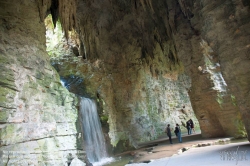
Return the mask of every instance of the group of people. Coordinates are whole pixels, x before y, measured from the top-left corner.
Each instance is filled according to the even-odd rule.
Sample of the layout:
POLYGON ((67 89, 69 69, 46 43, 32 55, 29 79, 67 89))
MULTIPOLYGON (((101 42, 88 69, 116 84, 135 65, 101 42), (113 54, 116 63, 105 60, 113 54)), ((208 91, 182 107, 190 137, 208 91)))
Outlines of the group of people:
MULTIPOLYGON (((174 132, 177 137, 178 137, 178 140, 181 144, 182 140, 181 135, 181 130, 179 124, 176 124, 176 126, 174 132)), ((170 124, 168 124, 166 130, 165 128, 165 132, 166 132, 168 137, 169 137, 170 144, 174 144, 172 142, 172 137, 171 130, 173 129, 170 128, 170 124)))
POLYGON ((186 123, 186 127, 188 132, 188 135, 191 135, 192 134, 192 130, 195 134, 194 124, 191 118, 190 121, 189 119, 186 123))
MULTIPOLYGON (((194 124, 192 120, 192 119, 188 120, 186 123, 186 127, 188 131, 188 135, 191 135, 192 133, 192 129, 195 134, 194 125, 194 124)), ((176 136, 178 139, 179 143, 181 143, 182 142, 181 131, 179 124, 176 124, 174 132, 176 136)), ((165 133, 167 133, 167 135, 169 138, 170 144, 173 144, 172 139, 172 135, 171 133, 172 129, 170 128, 170 124, 168 124, 166 130, 165 128, 165 133)))

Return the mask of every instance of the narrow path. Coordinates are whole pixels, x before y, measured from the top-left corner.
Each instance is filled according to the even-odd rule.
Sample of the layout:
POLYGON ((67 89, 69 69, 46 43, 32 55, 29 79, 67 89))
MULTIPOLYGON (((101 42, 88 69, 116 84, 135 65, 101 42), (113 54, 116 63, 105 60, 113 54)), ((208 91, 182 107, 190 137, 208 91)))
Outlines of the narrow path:
MULTIPOLYGON (((239 143, 232 143, 231 138, 220 138, 206 139, 201 137, 201 134, 195 134, 183 136, 183 143, 178 143, 178 141, 175 137, 173 140, 173 144, 169 144, 168 138, 164 137, 156 140, 141 144, 140 145, 141 148, 130 153, 134 155, 133 163, 138 163, 136 164, 128 164, 125 166, 141 166, 145 165, 150 166, 170 166, 183 165, 188 166, 189 165, 195 166, 199 166, 198 162, 202 162, 203 159, 206 163, 206 158, 210 158, 217 162, 221 161, 220 164, 227 164, 225 165, 231 164, 225 161, 220 160, 220 153, 217 151, 222 151, 222 149, 232 148, 238 146, 242 146, 242 149, 248 150, 248 155, 250 155, 250 146, 249 142, 245 139, 239 140, 239 143), (199 147, 201 148, 191 148, 194 147, 199 147), (181 152, 186 151, 185 154, 181 152), (186 162, 191 163, 187 165, 186 162), (190 157, 193 161, 189 160, 190 157), (218 145, 222 143, 224 145, 218 145), (174 155, 176 154, 182 154, 180 155, 174 155), (190 155, 188 158, 186 155, 190 155), (198 159, 203 157, 202 159, 198 159)), ((250 166, 250 156, 245 157, 249 160, 239 162, 243 166, 247 162, 249 166, 250 166)), ((208 162, 208 164, 214 165, 212 162, 208 162)))
POLYGON ((174 155, 170 157, 163 158, 155 160, 149 163, 142 163, 128 164, 124 166, 181 166, 249 166, 250 164, 250 146, 249 142, 238 142, 236 143, 231 143, 224 145, 214 145, 205 147, 193 148, 192 148, 186 152, 180 155, 174 155))

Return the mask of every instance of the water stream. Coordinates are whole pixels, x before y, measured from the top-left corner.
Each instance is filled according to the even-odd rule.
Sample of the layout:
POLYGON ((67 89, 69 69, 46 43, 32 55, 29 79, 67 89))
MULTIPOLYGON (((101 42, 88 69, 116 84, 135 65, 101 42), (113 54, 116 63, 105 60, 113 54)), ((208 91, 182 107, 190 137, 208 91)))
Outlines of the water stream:
POLYGON ((80 105, 81 119, 82 127, 84 138, 85 144, 85 148, 88 159, 93 165, 103 165, 103 162, 111 162, 112 158, 108 158, 107 152, 106 149, 105 141, 102 130, 99 117, 97 113, 97 109, 96 104, 93 100, 87 98, 81 97, 80 105))

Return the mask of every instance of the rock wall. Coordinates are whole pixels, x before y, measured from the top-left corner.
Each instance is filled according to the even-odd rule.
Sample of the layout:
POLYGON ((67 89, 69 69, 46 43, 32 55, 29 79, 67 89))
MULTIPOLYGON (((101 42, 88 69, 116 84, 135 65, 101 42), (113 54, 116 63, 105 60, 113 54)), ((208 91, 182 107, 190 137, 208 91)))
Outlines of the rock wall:
MULTIPOLYGON (((165 1, 155 2, 142 0, 141 2, 135 1, 126 2, 124 1, 86 1, 79 4, 79 16, 80 20, 79 33, 82 44, 80 48, 83 58, 94 64, 102 64, 106 74, 115 82, 110 90, 112 94, 111 101, 115 99, 122 100, 113 103, 110 110, 124 107, 127 103, 131 103, 134 107, 134 99, 138 100, 139 96, 134 95, 140 93, 137 89, 143 90, 143 85, 151 75, 156 81, 162 77, 171 79, 175 76, 184 72, 192 79, 191 88, 187 89, 191 98, 191 102, 201 127, 203 137, 231 136, 238 137, 244 137, 246 133, 245 127, 248 128, 248 120, 241 117, 248 117, 247 111, 248 105, 247 103, 240 105, 238 101, 246 101, 249 95, 247 82, 248 78, 243 70, 238 74, 243 76, 237 84, 230 74, 236 71, 228 61, 230 58, 231 62, 248 64, 248 59, 246 58, 246 50, 248 50, 247 39, 242 37, 243 33, 247 36, 247 31, 236 29, 242 26, 244 30, 248 25, 248 3, 244 1, 219 1, 215 2, 205 1, 165 1), (233 49, 233 42, 232 34, 237 35, 238 42, 240 45, 238 49, 242 48, 245 52, 242 54, 242 58, 238 58, 236 52, 233 56, 231 51, 222 52, 229 47, 233 49), (241 99, 237 91, 233 89, 243 88, 241 99), (226 29, 227 25, 231 25, 232 29, 226 29), (219 53, 224 52, 223 56, 219 53), (122 87, 123 89, 115 88, 122 87), (238 20, 234 18, 237 16, 238 20)), ((132 117, 134 116, 130 108, 125 107, 123 117, 132 117)), ((109 119, 116 119, 114 115, 109 119)), ((122 124, 131 122, 122 121, 122 124)), ((117 110, 115 115, 119 114, 117 110)), ((149 96, 146 92, 145 96, 149 96)))
POLYGON ((6 1, 0 0, 0 62, 1 75, 0 88, 1 93, 0 102, 0 165, 65 165, 71 152, 73 157, 79 154, 83 155, 82 146, 77 142, 81 142, 76 124, 78 115, 76 107, 78 102, 76 96, 70 93, 61 85, 59 75, 50 64, 49 58, 46 51, 45 25, 39 16, 38 4, 34 1, 25 1, 14 0, 6 1))
POLYGON ((185 7, 181 6, 180 11, 183 13, 179 15, 176 23, 177 33, 175 33, 175 37, 178 54, 192 80, 192 87, 190 91, 191 101, 198 119, 200 123, 203 136, 212 137, 226 135, 237 137, 241 137, 246 135, 245 126, 249 136, 248 121, 248 116, 246 109, 249 107, 247 102, 241 103, 249 98, 247 80, 249 81, 247 74, 248 70, 246 66, 250 61, 246 58, 248 47, 248 39, 244 36, 249 36, 246 30, 249 25, 249 4, 244 1, 219 1, 213 2, 204 0, 200 2, 194 1, 190 4, 183 3, 185 7), (239 69, 234 63, 242 63, 243 68, 239 69), (242 79, 241 83, 235 83, 242 79), (241 87, 245 90, 240 91, 241 87), (245 29, 242 31, 239 29, 245 29))
MULTIPOLYGON (((71 86, 70 91, 80 95, 88 96, 99 101, 100 112, 100 116, 107 120, 109 127, 109 135, 110 141, 113 146, 118 146, 121 144, 128 147, 132 146, 137 147, 140 142, 152 140, 163 134, 166 124, 169 123, 173 126, 177 123, 184 124, 191 117, 195 122, 198 129, 199 125, 196 119, 187 93, 191 85, 190 79, 183 71, 183 66, 179 61, 177 57, 174 41, 171 36, 171 31, 166 31, 171 26, 166 19, 161 17, 164 14, 168 15, 167 10, 160 7, 168 5, 164 2, 156 4, 159 10, 155 14, 147 5, 144 9, 141 3, 132 4, 103 1, 86 1, 79 4, 78 15, 80 19, 80 23, 78 31, 80 41, 80 53, 81 57, 73 54, 66 48, 62 46, 57 46, 58 52, 64 52, 61 57, 57 57, 57 54, 52 55, 52 64, 57 70, 62 79, 66 81, 66 84, 71 86), (73 77, 82 81, 80 84, 72 85, 73 81, 73 77)), ((183 124, 183 131, 185 131, 183 124)))
MULTIPOLYGON (((243 123, 245 125, 248 136, 248 139, 250 139, 250 129, 249 127, 250 123, 249 119, 250 117, 249 106, 250 93, 249 94, 250 88, 249 84, 250 82, 249 74, 250 70, 249 65, 250 61, 248 57, 249 57, 249 32, 250 22, 249 15, 250 17, 249 6, 250 6, 249 2, 242 0, 238 0, 234 1, 229 1, 225 2, 221 1, 208 5, 208 1, 202 2, 209 7, 216 5, 221 6, 210 10, 206 9, 202 9, 202 19, 207 20, 206 29, 203 35, 208 42, 213 51, 213 55, 220 62, 222 74, 228 86, 228 92, 232 94, 232 99, 236 102, 235 104, 241 115, 237 115, 242 117, 243 123)), ((236 116, 234 116, 234 125, 237 121, 236 116)), ((232 107, 231 110, 227 109, 232 113, 232 107)), ((205 27, 203 24, 203 30, 205 27)))
POLYGON ((72 76, 82 79, 78 84, 80 88, 73 86, 71 90, 76 94, 88 96, 97 100, 99 104, 99 109, 102 122, 109 125, 108 137, 113 146, 122 146, 124 150, 132 145, 137 148, 138 143, 153 139, 162 134, 166 124, 184 123, 189 118, 195 119, 194 112, 198 119, 202 133, 206 137, 227 136, 241 137, 245 135, 245 128, 248 135, 250 134, 249 127, 249 50, 249 2, 245 0, 207 1, 209 0, 195 1, 171 0, 154 2, 150 0, 131 1, 115 0, 92 0, 80 1, 77 5, 75 0, 51 1, 21 1, 13 0, 6 2, 1 0, 0 21, 0 46, 2 78, 0 82, 1 95, 0 102, 0 112, 1 162, 20 164, 20 156, 29 157, 27 161, 36 164, 54 164, 60 165, 66 162, 69 152, 76 156, 79 139, 76 123, 77 119, 77 99, 60 84, 59 75, 67 80, 72 76), (47 13, 51 11, 54 24, 60 17, 63 28, 66 32, 66 37, 70 36, 67 30, 75 28, 79 36, 79 40, 67 56, 57 57, 52 61, 57 71, 50 66, 45 46, 45 28, 43 20, 47 13), (79 53, 75 48, 79 46, 79 53))
POLYGON ((173 78, 160 76, 156 79, 151 75, 150 71, 142 70, 133 74, 126 78, 130 83, 126 84, 121 77, 120 73, 112 76, 105 74, 101 67, 96 67, 89 63, 81 59, 76 62, 74 57, 62 57, 61 59, 53 60, 52 62, 60 75, 65 80, 65 84, 68 85, 69 90, 78 95, 93 98, 98 102, 99 108, 99 112, 103 125, 108 125, 108 132, 110 141, 113 146, 117 146, 120 141, 125 141, 128 147, 132 146, 137 147, 139 143, 155 139, 163 133, 167 123, 170 123, 173 127, 177 123, 182 124, 183 132, 184 134, 186 130, 184 126, 186 121, 192 118, 196 124, 196 128, 199 129, 199 124, 194 114, 189 98, 187 90, 191 85, 191 81, 189 77, 183 74, 173 76, 173 78), (80 78, 83 81, 77 83, 80 78))

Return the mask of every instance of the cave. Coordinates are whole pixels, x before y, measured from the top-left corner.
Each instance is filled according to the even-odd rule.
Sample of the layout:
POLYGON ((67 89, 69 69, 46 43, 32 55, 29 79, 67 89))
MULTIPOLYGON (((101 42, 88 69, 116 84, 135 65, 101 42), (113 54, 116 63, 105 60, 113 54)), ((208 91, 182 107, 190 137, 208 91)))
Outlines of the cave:
POLYGON ((250 3, 244 0, 221 0, 213 1, 203 0, 199 1, 195 0, 186 1, 182 0, 160 0, 156 1, 148 0, 65 0, 0 0, 0 58, 1 64, 0 97, 0 149, 3 165, 10 163, 17 165, 24 162, 35 165, 63 165, 71 155, 76 156, 82 161, 88 164, 80 122, 80 103, 81 97, 86 97, 95 102, 108 152, 110 154, 120 153, 137 148, 140 143, 156 139, 163 134, 167 124, 180 124, 184 132, 186 120, 193 119, 196 130, 200 130, 203 138, 211 138, 227 136, 237 138, 247 138, 250 142, 250 13, 249 9, 250 3), (22 159, 16 160, 15 155, 24 155, 22 159))

